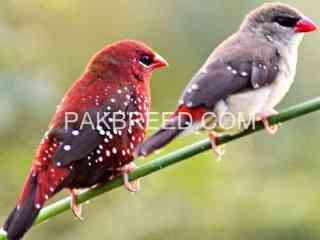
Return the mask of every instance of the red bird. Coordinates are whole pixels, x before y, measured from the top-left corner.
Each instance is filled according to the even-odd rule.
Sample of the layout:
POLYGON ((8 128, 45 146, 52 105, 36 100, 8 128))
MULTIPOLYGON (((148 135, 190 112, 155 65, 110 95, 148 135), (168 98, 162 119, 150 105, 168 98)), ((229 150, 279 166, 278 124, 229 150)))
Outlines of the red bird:
POLYGON ((45 202, 58 192, 65 188, 70 190, 72 198, 72 209, 75 215, 80 217, 81 212, 76 203, 76 193, 75 189, 92 187, 97 184, 105 183, 116 176, 122 175, 127 189, 131 191, 136 191, 138 186, 131 185, 128 181, 128 174, 134 167, 133 162, 133 154, 138 144, 142 142, 148 125, 148 116, 150 105, 150 98, 149 83, 153 70, 166 66, 167 62, 160 56, 142 43, 129 40, 125 40, 107 46, 97 53, 90 61, 81 77, 76 81, 63 98, 49 126, 48 130, 37 149, 30 173, 26 181, 16 206, 7 219, 3 228, 9 240, 17 240, 22 238, 25 233, 31 226, 45 202))
POLYGON ((313 22, 296 9, 282 3, 268 3, 254 10, 248 14, 242 23, 239 30, 220 45, 211 55, 203 66, 192 79, 183 93, 177 110, 167 123, 144 143, 139 146, 138 155, 147 155, 164 146, 190 126, 213 130, 209 134, 214 151, 221 156, 223 152, 217 146, 216 131, 227 130, 241 130, 245 127, 256 119, 262 121, 269 132, 273 134, 277 128, 270 127, 267 120, 270 115, 277 113, 274 108, 283 98, 291 87, 295 76, 298 52, 298 47, 303 37, 303 33, 315 31, 317 27, 313 22))

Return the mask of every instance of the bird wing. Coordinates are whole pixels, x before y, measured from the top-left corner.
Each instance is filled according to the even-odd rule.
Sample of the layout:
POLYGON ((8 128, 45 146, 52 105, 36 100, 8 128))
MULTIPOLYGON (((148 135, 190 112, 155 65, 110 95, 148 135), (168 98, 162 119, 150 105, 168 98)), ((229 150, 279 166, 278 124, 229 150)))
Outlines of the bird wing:
MULTIPOLYGON (((66 127, 56 128, 50 131, 49 135, 56 138, 60 144, 54 154, 52 160, 56 166, 63 167, 84 158, 98 147, 104 140, 107 132, 112 133, 118 127, 111 119, 116 115, 111 115, 114 113, 124 113, 124 121, 128 124, 128 112, 136 112, 137 110, 133 95, 121 95, 117 94, 109 98, 108 102, 98 108, 82 113, 82 117, 79 117, 79 121, 67 128, 66 127), (113 102, 109 101, 111 98, 116 100, 113 102), (83 124, 85 120, 87 124, 83 124)), ((125 138, 125 135, 121 136, 125 138)))
POLYGON ((278 65, 280 56, 276 48, 268 46, 258 48, 252 45, 252 49, 246 48, 226 48, 219 57, 214 54, 212 56, 202 68, 193 78, 188 85, 183 94, 180 103, 187 105, 189 107, 194 107, 203 106, 211 110, 219 100, 227 98, 230 95, 263 87, 272 83, 276 78, 279 69, 278 65))

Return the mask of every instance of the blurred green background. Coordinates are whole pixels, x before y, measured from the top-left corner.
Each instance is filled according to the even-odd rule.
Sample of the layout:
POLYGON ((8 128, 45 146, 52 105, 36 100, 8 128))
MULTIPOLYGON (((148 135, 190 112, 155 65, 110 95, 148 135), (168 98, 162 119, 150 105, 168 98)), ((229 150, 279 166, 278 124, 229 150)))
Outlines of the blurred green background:
MULTIPOLYGON (((152 79, 153 111, 172 111, 184 86, 205 60, 215 46, 238 28, 239 23, 247 12, 264 2, 256 0, 224 1, 220 0, 161 0, 117 1, 43 0, 15 1, 1 0, 0 7, 0 158, 1 163, 0 186, 0 222, 2 223, 14 204, 30 166, 34 150, 43 134, 59 100, 70 85, 81 73, 89 58, 106 44, 124 38, 131 38, 143 41, 155 49, 169 61, 170 68, 156 73, 152 79)), ((222 162, 217 163, 211 152, 199 155, 187 161, 143 179, 141 192, 135 195, 130 194, 122 188, 94 200, 84 208, 85 222, 76 221, 69 211, 33 229, 25 238, 34 240, 73 239, 146 239, 150 240, 171 239, 291 239, 320 239, 320 190, 318 186, 320 179, 319 128, 318 121, 320 114, 316 113, 283 125, 275 138, 262 133, 229 144, 222 162)), ((319 94, 320 78, 318 73, 320 58, 320 33, 307 35, 300 50, 297 80, 290 92, 278 109, 315 97, 319 94)), ((286 1, 295 6, 319 23, 320 19, 319 0, 286 1)), ((193 135, 179 138, 160 154, 206 137, 204 135, 193 135)), ((152 159, 138 160, 139 164, 152 159)), ((61 193, 56 199, 65 195, 61 193)))

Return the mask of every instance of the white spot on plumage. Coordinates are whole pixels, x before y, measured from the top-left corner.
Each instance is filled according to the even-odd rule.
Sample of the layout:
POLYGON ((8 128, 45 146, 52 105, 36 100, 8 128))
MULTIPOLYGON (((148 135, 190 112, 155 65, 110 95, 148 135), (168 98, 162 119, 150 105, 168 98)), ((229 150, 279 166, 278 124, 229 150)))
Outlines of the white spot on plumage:
POLYGON ((42 208, 40 207, 42 206, 38 203, 34 206, 38 209, 42 208))
POLYGON ((111 109, 111 107, 109 106, 107 106, 107 110, 110 111, 111 109))
POLYGON ((105 135, 105 131, 103 130, 99 130, 99 134, 101 135, 105 135))
POLYGON ((109 100, 113 103, 117 102, 116 101, 114 98, 112 98, 109 100))
POLYGON ((54 188, 52 187, 51 187, 48 189, 52 192, 54 192, 54 188))
POLYGON ((116 91, 120 94, 122 94, 122 90, 120 89, 119 89, 116 91))
POLYGON ((88 162, 88 166, 91 167, 92 165, 92 163, 90 162, 88 162))
POLYGON ((57 162, 56 165, 59 167, 61 167, 62 163, 61 162, 57 162))
POLYGON ((232 72, 232 74, 236 75, 238 73, 237 70, 233 69, 232 72))
POLYGON ((71 150, 71 146, 69 145, 65 145, 64 148, 65 151, 70 151, 71 150))
POLYGON ((109 142, 109 139, 108 138, 104 138, 104 142, 107 143, 109 142))
POLYGON ((227 67, 227 70, 232 71, 233 69, 229 64, 227 67))
POLYGON ((126 155, 126 151, 124 150, 121 151, 121 152, 124 157, 126 155))
POLYGON ((194 90, 198 90, 199 88, 198 84, 192 84, 191 89, 194 90))
POLYGON ((97 150, 96 151, 97 154, 101 154, 101 152, 99 149, 97 150))
POLYGON ((45 199, 48 200, 49 198, 49 197, 46 193, 45 195, 45 199))
POLYGON ((245 77, 248 76, 248 73, 244 71, 242 71, 241 74, 241 76, 245 77))
POLYGON ((114 146, 112 149, 112 152, 113 154, 117 154, 117 150, 114 146))
POLYGON ((99 147, 101 149, 103 149, 103 145, 100 144, 99 147))
POLYGON ((99 157, 98 160, 101 162, 103 162, 103 157, 99 157))
POLYGON ((72 133, 72 135, 77 136, 78 136, 80 132, 77 130, 73 130, 72 133))
POLYGON ((106 156, 109 157, 111 156, 111 152, 108 150, 106 150, 106 156))

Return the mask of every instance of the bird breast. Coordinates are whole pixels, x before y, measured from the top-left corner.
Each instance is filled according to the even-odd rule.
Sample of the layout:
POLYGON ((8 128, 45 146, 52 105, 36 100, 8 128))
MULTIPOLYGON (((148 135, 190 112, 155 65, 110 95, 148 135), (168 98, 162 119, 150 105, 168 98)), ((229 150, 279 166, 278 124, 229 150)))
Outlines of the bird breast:
POLYGON ((280 48, 280 54, 281 56, 279 64, 279 68, 280 70, 277 77, 275 81, 270 85, 271 91, 268 103, 268 108, 274 108, 284 97, 289 90, 294 80, 296 72, 296 68, 298 57, 298 46, 302 38, 298 38, 289 46, 284 48, 280 48))

